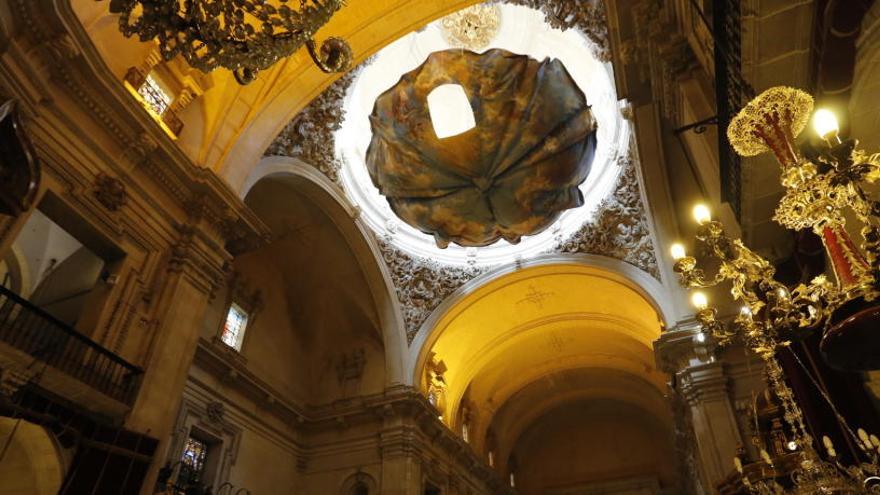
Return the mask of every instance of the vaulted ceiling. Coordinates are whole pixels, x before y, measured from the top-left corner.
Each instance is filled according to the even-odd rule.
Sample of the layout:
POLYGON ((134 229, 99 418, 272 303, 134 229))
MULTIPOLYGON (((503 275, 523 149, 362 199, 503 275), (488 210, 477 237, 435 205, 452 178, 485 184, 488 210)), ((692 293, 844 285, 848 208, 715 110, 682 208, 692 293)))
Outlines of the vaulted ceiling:
MULTIPOLYGON (((182 66, 178 70, 183 76, 196 78, 205 93, 188 108, 184 116, 187 126, 179 139, 180 146, 196 164, 212 169, 225 177, 235 190, 239 190, 250 172, 272 140, 299 111, 340 75, 320 72, 304 49, 261 73, 256 81, 246 86, 239 85, 229 71, 219 70, 205 76, 182 66)), ((354 64, 359 63, 392 41, 438 18, 477 2, 473 0, 360 0, 351 2, 339 11, 318 34, 318 40, 333 36, 343 37, 354 51, 354 64)), ((126 39, 118 30, 116 16, 109 13, 109 1, 70 0, 77 15, 110 69, 122 80, 128 68, 142 63, 153 46, 133 39, 126 39)))

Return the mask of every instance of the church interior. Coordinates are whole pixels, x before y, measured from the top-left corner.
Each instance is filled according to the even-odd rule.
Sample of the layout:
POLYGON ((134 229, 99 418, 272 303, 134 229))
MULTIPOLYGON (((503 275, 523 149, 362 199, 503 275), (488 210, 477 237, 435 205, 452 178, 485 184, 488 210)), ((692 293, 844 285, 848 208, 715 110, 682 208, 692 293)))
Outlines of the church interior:
POLYGON ((871 0, 327 0, 0 0, 0 495, 761 495, 880 494, 880 132, 880 31, 880 3, 871 0))

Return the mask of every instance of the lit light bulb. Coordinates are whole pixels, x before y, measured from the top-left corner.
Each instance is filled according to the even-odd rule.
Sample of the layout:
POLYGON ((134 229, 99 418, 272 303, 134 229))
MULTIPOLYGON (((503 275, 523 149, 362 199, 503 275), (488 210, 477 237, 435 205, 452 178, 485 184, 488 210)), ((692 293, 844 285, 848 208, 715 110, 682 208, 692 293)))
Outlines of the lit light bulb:
POLYGON ((836 117, 834 113, 827 109, 822 108, 816 111, 813 116, 813 126, 818 135, 824 139, 835 138, 839 131, 839 125, 836 117))
POLYGON ((693 209, 693 216, 697 223, 701 225, 706 223, 711 220, 711 212, 706 205, 701 203, 696 205, 693 209))
POLYGON ((695 335, 695 338, 698 343, 705 343, 706 339, 706 337, 705 333, 701 332, 700 332, 695 335))
POLYGON ((797 443, 793 440, 788 442, 787 446, 790 451, 794 451, 797 450, 797 443))
POLYGON ((748 305, 743 305, 740 309, 740 314, 745 317, 750 318, 754 315, 751 309, 748 305))
POLYGON ((670 252, 673 260, 678 261, 686 256, 686 251, 684 246, 679 243, 674 243, 670 248, 670 252))
POLYGON ((708 299, 704 292, 694 292, 691 297, 691 302, 693 306, 699 310, 705 310, 708 306, 708 299))

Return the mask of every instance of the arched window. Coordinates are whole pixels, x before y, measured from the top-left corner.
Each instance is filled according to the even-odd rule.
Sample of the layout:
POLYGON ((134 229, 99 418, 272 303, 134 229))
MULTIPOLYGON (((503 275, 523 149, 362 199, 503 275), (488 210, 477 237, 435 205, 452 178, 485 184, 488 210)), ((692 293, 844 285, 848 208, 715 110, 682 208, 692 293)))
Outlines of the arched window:
POLYGON ((369 488, 366 483, 361 481, 357 481, 350 491, 350 495, 369 495, 370 493, 369 488))

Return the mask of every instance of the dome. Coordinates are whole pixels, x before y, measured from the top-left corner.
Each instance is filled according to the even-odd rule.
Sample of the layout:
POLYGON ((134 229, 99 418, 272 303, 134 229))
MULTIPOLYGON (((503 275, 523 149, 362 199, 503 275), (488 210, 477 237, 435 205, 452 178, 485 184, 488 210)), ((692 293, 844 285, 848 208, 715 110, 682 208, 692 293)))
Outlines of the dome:
POLYGON ((596 123, 585 96, 558 59, 537 60, 496 48, 481 54, 455 49, 432 53, 421 66, 403 75, 397 84, 377 98, 370 120, 373 135, 365 158, 371 180, 399 218, 412 227, 432 236, 441 248, 452 242, 462 246, 488 246, 502 238, 511 243, 518 243, 521 237, 539 233, 552 224, 563 211, 581 206, 585 201, 578 187, 588 176, 596 148, 596 123), (458 135, 439 139, 432 123, 427 96, 438 87, 449 84, 458 85, 464 90, 474 115, 475 127, 458 135))

